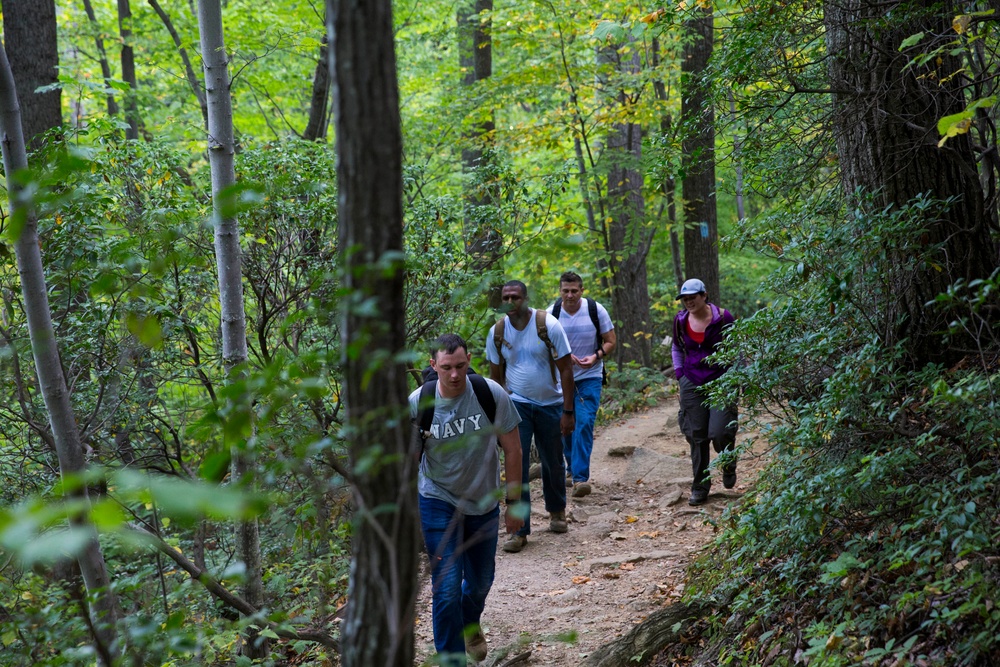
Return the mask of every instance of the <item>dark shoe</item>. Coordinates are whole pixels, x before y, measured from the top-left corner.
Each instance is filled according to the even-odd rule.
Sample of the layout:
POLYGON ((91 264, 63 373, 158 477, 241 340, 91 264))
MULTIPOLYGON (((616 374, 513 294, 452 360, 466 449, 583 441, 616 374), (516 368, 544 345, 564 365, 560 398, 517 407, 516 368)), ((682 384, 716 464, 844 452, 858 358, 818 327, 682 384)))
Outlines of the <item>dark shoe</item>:
POLYGON ((525 536, 515 534, 510 536, 504 543, 502 548, 505 552, 512 553, 518 553, 523 549, 527 542, 527 537, 525 536))
POLYGON ((589 495, 592 491, 591 485, 586 481, 573 484, 572 497, 577 498, 581 498, 589 495))
POLYGON ((688 504, 694 506, 706 503, 708 495, 708 491, 704 489, 693 489, 689 498, 688 504))
POLYGON ((566 475, 565 486, 568 488, 573 486, 573 482, 572 475, 569 471, 566 475))
POLYGON ((555 533, 566 533, 568 530, 568 526, 565 515, 565 512, 550 512, 550 530, 555 533))
POLYGON ((465 640, 466 652, 471 659, 478 663, 486 659, 488 652, 487 643, 481 629, 477 629, 472 635, 465 640))
POLYGON ((723 482, 724 488, 728 489, 732 489, 736 484, 737 478, 736 471, 732 470, 731 472, 724 471, 723 476, 723 482))

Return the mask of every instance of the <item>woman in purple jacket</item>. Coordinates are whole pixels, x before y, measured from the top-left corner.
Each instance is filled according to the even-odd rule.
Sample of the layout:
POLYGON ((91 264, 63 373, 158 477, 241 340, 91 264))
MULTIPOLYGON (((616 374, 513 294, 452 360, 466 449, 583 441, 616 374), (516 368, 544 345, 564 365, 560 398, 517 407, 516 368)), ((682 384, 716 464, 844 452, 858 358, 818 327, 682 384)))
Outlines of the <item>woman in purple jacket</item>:
MULTIPOLYGON (((690 446, 694 479, 689 500, 689 505, 700 505, 706 502, 711 484, 708 468, 710 459, 709 442, 719 454, 734 447, 737 428, 737 409, 735 404, 719 408, 709 404, 704 385, 725 373, 728 367, 717 365, 705 359, 718 349, 725 336, 725 331, 734 321, 733 314, 708 302, 704 282, 693 277, 685 282, 678 296, 684 307, 675 317, 673 325, 672 359, 680 390, 680 404, 679 425, 690 446)), ((723 468, 723 486, 728 489, 736 484, 736 464, 732 463, 723 468)))

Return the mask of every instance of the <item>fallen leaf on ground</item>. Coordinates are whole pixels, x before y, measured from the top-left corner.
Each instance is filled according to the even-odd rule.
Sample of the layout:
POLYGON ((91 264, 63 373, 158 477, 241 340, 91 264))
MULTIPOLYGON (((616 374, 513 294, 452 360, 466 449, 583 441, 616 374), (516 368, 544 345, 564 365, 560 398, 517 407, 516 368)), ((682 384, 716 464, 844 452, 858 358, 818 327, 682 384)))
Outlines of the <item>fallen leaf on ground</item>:
POLYGON ((620 570, 630 571, 635 569, 635 564, 633 563, 622 563, 619 567, 620 570))
POLYGON ((590 578, 587 576, 580 575, 572 577, 572 583, 577 584, 584 584, 589 582, 590 578))
POLYGON ((635 516, 630 515, 625 518, 625 522, 629 524, 637 522, 640 519, 636 516, 635 516))
POLYGON ((651 538, 655 538, 659 536, 659 531, 642 531, 639 533, 639 537, 651 538))
POLYGON ((609 572, 605 572, 602 576, 607 579, 619 579, 621 575, 620 574, 616 572, 611 571, 609 572))

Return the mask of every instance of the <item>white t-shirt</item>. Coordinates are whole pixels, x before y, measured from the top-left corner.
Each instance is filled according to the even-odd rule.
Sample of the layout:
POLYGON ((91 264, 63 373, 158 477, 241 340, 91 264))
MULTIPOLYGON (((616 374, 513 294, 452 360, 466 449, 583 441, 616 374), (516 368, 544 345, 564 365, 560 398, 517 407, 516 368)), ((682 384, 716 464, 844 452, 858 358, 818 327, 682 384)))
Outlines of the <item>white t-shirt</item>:
MULTIPOLYGON (((538 336, 534 309, 529 309, 530 315, 528 323, 522 331, 518 331, 512 324, 509 317, 504 319, 504 344, 503 356, 506 361, 506 385, 514 400, 541 406, 560 405, 563 401, 559 371, 556 367, 556 380, 553 385, 549 349, 538 336)), ((549 338, 556 349, 556 358, 560 359, 571 353, 569 341, 563 328, 551 314, 546 314, 546 324, 549 338)), ((491 327, 487 336, 486 355, 489 362, 500 365, 500 360, 494 340, 494 331, 491 327)))
MULTIPOLYGON (((564 329, 570 343, 573 354, 580 359, 595 353, 597 344, 598 336, 589 314, 588 305, 585 300, 581 300, 580 306, 575 314, 569 314, 564 307, 560 309, 559 321, 564 329)), ((585 379, 603 379, 603 358, 587 370, 574 363, 574 379, 578 381, 585 379)), ((615 329, 610 317, 604 306, 595 301, 597 310, 600 335, 615 329)), ((554 304, 547 309, 550 314, 553 310, 554 304)))
MULTIPOLYGON (((418 473, 418 491, 420 495, 448 502, 466 515, 482 515, 496 507, 500 496, 500 465, 496 434, 508 433, 518 426, 520 417, 509 396, 500 385, 486 378, 497 407, 494 423, 490 424, 487 415, 477 399, 471 382, 467 382, 465 394, 455 398, 445 398, 435 389, 435 409, 430 430, 431 435, 426 439, 418 473)), ((416 419, 420 393, 419 388, 409 395, 411 419, 416 419)))

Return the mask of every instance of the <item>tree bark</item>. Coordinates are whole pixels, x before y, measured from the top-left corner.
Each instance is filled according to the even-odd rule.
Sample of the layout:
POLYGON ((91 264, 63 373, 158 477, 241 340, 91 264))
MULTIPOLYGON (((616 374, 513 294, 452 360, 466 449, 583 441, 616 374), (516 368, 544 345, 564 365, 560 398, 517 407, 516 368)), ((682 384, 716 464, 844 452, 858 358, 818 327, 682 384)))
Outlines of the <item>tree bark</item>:
POLYGON ((579 667, 636 667, 646 664, 669 644, 680 641, 686 630, 700 618, 712 613, 713 605, 700 601, 690 603, 676 603, 653 612, 646 620, 635 626, 622 637, 602 646, 589 654, 579 667))
POLYGON ((885 306, 880 313, 887 345, 908 339, 907 347, 916 366, 933 360, 946 363, 955 359, 955 344, 945 345, 942 336, 950 319, 949 313, 925 305, 958 280, 970 281, 988 277, 999 263, 994 218, 987 214, 973 147, 968 133, 953 137, 938 148, 937 120, 965 109, 964 78, 951 75, 962 68, 961 60, 946 53, 922 66, 908 66, 912 52, 898 49, 905 38, 922 31, 926 38, 914 48, 925 53, 952 40, 951 21, 957 10, 950 2, 939 4, 926 0, 911 3, 864 0, 839 0, 825 5, 831 88, 838 92, 833 95, 834 129, 844 190, 872 195, 874 211, 899 208, 923 193, 938 201, 953 199, 952 203, 930 209, 919 242, 930 257, 915 268, 903 269, 908 259, 898 252, 885 306), (897 20, 886 24, 887 12, 897 20))
POLYGON ((3 16, 4 37, 11 70, 14 74, 17 96, 21 106, 20 120, 28 148, 35 149, 41 145, 43 133, 62 124, 61 109, 61 92, 58 88, 42 93, 34 92, 40 87, 57 83, 58 54, 55 0, 1 0, 0 5, 3 16))
POLYGON ((684 265, 687 278, 698 277, 705 283, 710 301, 720 302, 717 217, 715 183, 714 126, 714 111, 704 76, 714 45, 713 10, 711 4, 699 4, 693 10, 694 16, 683 24, 689 37, 684 44, 681 70, 682 114, 685 136, 682 142, 682 170, 684 174, 682 185, 684 220, 684 265))
POLYGON ((307 141, 325 140, 327 133, 328 106, 331 84, 330 80, 328 36, 324 34, 321 43, 318 62, 315 69, 309 115, 307 126, 303 134, 303 139, 307 141))
POLYGON ((409 451, 408 389, 404 364, 397 359, 407 343, 404 331, 401 134, 390 0, 327 0, 337 157, 339 246, 343 260, 346 297, 341 341, 344 372, 343 398, 348 428, 355 512, 352 561, 347 610, 343 625, 343 664, 349 667, 411 667, 414 657, 414 616, 420 536, 417 513, 415 457, 409 451))
MULTIPOLYGON (((228 59, 224 39, 220 0, 198 0, 198 15, 208 111, 208 148, 211 172, 215 244, 221 313, 223 360, 230 382, 240 380, 245 374, 245 366, 248 358, 242 282, 242 267, 239 224, 235 212, 235 147, 228 59)), ((241 521, 237 528, 237 549, 246 569, 243 597, 255 608, 260 609, 264 602, 259 532, 257 520, 241 521)), ((250 457, 243 442, 231 442, 232 458, 232 478, 235 483, 246 484, 251 475, 250 457)), ((247 630, 242 653, 251 658, 264 658, 268 652, 268 641, 253 630, 247 630)))
MULTIPOLYGON (((48 415, 61 474, 64 478, 79 475, 87 469, 84 450, 63 372, 52 320, 37 230, 37 221, 29 203, 23 200, 22 186, 14 175, 28 167, 19 103, 12 71, 5 49, 0 49, 0 129, 3 133, 2 142, 3 160, 12 215, 11 225, 23 225, 15 240, 15 251, 21 282, 22 294, 38 381, 48 415)), ((90 613, 100 663, 110 665, 115 661, 119 650, 115 625, 120 613, 117 599, 110 586, 110 580, 96 530, 89 520, 89 511, 70 520, 74 529, 86 531, 90 537, 82 551, 76 556, 88 592, 95 601, 90 613)), ((73 495, 89 507, 88 491, 85 485, 71 484, 73 495)), ((5 27, 10 18, 5 16, 5 27)))
POLYGON ((134 58, 134 53, 131 43, 132 32, 131 28, 132 18, 129 0, 117 0, 118 11, 119 29, 122 42, 121 58, 122 78, 130 86, 125 95, 125 115, 128 126, 126 130, 126 139, 133 140, 138 139, 139 133, 139 115, 136 95, 138 90, 134 58))
MULTIPOLYGON (((645 220, 642 190, 643 178, 640 168, 641 156, 641 125, 631 121, 629 108, 633 103, 623 90, 618 90, 613 104, 621 108, 622 119, 613 125, 607 137, 605 150, 601 158, 608 166, 605 209, 608 217, 607 238, 613 311, 621 333, 615 355, 619 363, 636 362, 645 368, 651 365, 651 340, 646 261, 654 230, 645 220)), ((602 49, 601 58, 613 63, 619 72, 632 75, 638 74, 640 66, 638 49, 632 49, 625 59, 621 47, 610 46, 602 49)))

